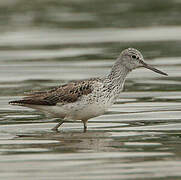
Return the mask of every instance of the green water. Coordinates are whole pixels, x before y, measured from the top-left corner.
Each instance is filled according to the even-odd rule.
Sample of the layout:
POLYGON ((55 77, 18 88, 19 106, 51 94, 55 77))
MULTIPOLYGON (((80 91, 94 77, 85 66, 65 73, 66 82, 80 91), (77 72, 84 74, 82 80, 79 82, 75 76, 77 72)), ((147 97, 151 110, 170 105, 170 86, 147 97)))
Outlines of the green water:
POLYGON ((64 180, 97 180, 156 179, 177 180, 181 179, 181 132, 181 80, 180 76, 181 62, 181 4, 179 0, 170 1, 158 0, 98 0, 36 0, 29 1, 19 0, 0 1, 0 179, 12 180, 41 180, 59 179, 64 180), (124 90, 115 104, 105 115, 91 119, 88 124, 88 132, 84 134, 81 122, 63 124, 61 131, 56 133, 50 130, 56 123, 39 112, 26 108, 8 105, 8 101, 21 98, 24 91, 38 90, 56 86, 71 80, 86 79, 92 77, 102 76, 108 73, 116 58, 123 49, 129 47, 135 47, 142 52, 147 62, 168 73, 169 77, 164 77, 145 69, 139 69, 132 72, 127 79, 124 90))

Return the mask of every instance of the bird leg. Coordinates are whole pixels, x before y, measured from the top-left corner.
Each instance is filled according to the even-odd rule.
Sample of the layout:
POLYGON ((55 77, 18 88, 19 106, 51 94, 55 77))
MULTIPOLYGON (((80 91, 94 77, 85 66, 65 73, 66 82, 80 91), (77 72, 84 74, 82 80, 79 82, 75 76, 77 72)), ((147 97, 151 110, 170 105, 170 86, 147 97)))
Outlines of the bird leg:
POLYGON ((56 126, 51 129, 51 130, 56 131, 58 131, 58 128, 66 121, 62 121, 60 122, 56 125, 56 126))
POLYGON ((83 121, 84 127, 84 134, 86 132, 87 128, 87 121, 83 121))

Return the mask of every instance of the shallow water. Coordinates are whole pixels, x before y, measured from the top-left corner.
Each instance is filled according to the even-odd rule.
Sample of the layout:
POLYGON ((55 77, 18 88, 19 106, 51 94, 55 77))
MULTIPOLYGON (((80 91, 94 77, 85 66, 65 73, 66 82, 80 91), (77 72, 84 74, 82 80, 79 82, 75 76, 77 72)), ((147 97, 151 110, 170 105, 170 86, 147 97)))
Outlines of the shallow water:
POLYGON ((27 180, 36 179, 75 179, 79 180, 106 179, 181 179, 181 132, 181 82, 180 78, 181 56, 180 46, 181 42, 180 30, 181 32, 180 9, 181 3, 177 1, 166 1, 163 5, 162 1, 123 1, 102 1, 83 0, 75 1, 32 1, 28 4, 26 0, 0 1, 0 16, 1 20, 0 35, 0 167, 0 179, 14 180, 19 179, 27 180), (168 73, 168 77, 161 76, 145 69, 139 69, 132 72, 128 77, 124 89, 116 103, 105 115, 91 119, 88 124, 88 133, 83 133, 82 123, 67 123, 63 125, 60 132, 53 132, 49 130, 57 123, 53 120, 46 118, 43 114, 28 108, 8 105, 8 101, 21 98, 24 91, 28 91, 44 89, 65 83, 71 80, 84 79, 92 77, 103 76, 109 72, 112 65, 122 49, 130 46, 137 48, 143 52, 145 59, 150 63, 168 73), (136 6, 140 2, 140 6, 136 6))

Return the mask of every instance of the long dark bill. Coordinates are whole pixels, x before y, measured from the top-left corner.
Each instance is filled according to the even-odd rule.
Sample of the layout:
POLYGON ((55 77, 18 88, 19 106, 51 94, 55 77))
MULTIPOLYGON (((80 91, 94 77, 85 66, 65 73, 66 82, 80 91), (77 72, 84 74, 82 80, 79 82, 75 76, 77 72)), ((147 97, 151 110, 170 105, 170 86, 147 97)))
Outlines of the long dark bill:
POLYGON ((150 65, 146 64, 144 61, 140 60, 140 61, 143 66, 144 67, 151 70, 155 72, 163 75, 168 76, 168 74, 161 71, 155 68, 150 65))

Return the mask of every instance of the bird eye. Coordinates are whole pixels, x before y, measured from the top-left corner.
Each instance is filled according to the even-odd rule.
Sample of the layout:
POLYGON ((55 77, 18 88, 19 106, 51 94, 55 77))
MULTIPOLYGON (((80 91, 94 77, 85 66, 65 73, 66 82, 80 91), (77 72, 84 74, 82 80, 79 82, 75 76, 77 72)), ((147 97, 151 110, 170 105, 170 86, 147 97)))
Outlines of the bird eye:
POLYGON ((136 59, 136 56, 134 55, 131 56, 133 57, 131 58, 136 59))

